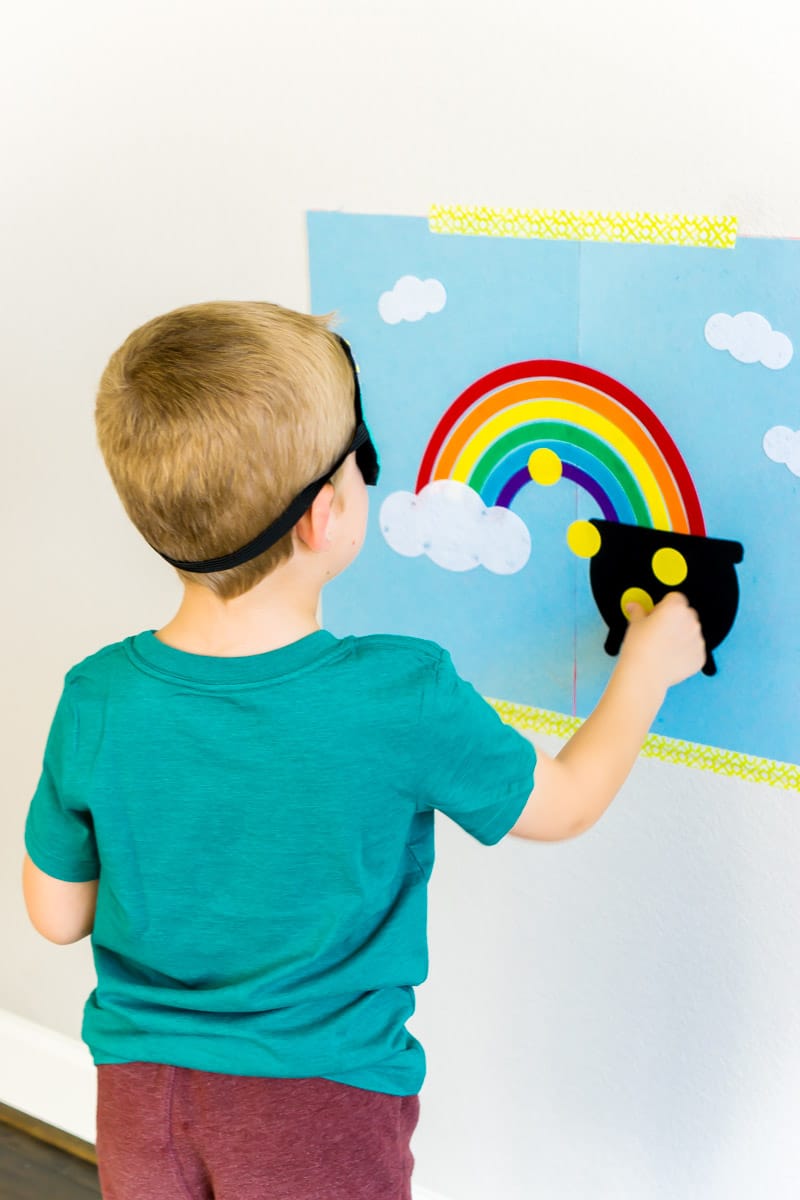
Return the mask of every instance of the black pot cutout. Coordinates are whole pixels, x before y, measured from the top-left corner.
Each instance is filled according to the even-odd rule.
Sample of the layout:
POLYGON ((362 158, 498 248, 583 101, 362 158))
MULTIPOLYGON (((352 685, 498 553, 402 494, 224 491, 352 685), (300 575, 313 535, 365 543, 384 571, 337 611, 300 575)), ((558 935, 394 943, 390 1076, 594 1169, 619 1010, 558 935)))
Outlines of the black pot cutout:
POLYGON ((590 561, 590 582, 597 608, 609 628, 604 648, 609 655, 617 655, 629 623, 621 604, 622 595, 630 588, 643 589, 655 604, 671 591, 682 592, 699 615, 707 651, 703 673, 711 677, 717 670, 712 652, 730 632, 738 610, 739 588, 735 565, 743 560, 743 547, 739 542, 660 530, 596 519, 589 522, 598 530, 602 543, 590 561), (687 569, 684 580, 674 583, 664 582, 654 573, 653 558, 662 549, 676 550, 683 558, 687 569))

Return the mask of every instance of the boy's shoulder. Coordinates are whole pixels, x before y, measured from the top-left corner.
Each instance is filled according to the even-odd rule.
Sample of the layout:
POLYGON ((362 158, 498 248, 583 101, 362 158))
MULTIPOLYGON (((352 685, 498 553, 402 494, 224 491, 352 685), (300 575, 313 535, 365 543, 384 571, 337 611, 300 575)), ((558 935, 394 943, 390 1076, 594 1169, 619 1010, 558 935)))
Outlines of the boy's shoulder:
POLYGON ((434 641, 405 635, 382 634, 345 637, 339 641, 339 645, 353 666, 375 676, 396 677, 407 681, 412 686, 435 680, 452 669, 452 661, 447 650, 434 641))
POLYGON ((67 694, 82 694, 85 687, 95 683, 107 682, 127 661, 124 641, 119 641, 104 646, 88 655, 69 668, 64 678, 64 689, 67 694))
POLYGON ((401 660, 426 666, 435 666, 448 656, 446 651, 438 644, 430 640, 405 635, 387 634, 382 633, 357 636, 352 636, 341 639, 342 644, 347 646, 353 654, 373 658, 384 658, 395 661, 401 660))

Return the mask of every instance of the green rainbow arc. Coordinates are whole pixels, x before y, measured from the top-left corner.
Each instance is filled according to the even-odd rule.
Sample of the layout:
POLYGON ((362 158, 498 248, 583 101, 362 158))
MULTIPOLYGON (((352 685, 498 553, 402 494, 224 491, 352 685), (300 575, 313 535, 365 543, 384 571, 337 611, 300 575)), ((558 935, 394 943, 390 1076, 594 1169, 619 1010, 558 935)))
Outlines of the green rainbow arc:
POLYGON ((593 433, 562 421, 542 420, 521 425, 503 435, 483 452, 465 482, 481 495, 490 476, 506 457, 527 444, 534 448, 536 444, 548 440, 565 441, 580 448, 600 462, 619 484, 629 502, 637 524, 651 527, 653 522, 649 507, 630 469, 615 450, 593 433))

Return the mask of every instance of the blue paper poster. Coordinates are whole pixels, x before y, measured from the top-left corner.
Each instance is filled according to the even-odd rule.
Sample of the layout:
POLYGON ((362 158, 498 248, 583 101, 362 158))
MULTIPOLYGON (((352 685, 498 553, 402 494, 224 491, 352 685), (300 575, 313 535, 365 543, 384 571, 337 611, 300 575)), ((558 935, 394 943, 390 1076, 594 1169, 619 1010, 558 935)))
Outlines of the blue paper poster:
POLYGON ((671 690, 653 730, 667 737, 779 763, 800 762, 800 370, 792 349, 800 331, 800 242, 740 238, 734 250, 437 235, 422 218, 311 213, 308 221, 313 312, 334 312, 358 362, 365 413, 382 460, 363 554, 325 593, 325 621, 335 633, 396 632, 431 638, 450 649, 459 670, 486 696, 559 714, 586 716, 600 697, 626 626, 624 604, 631 595, 648 606, 672 589, 684 590, 700 613, 709 653, 703 674, 671 690))

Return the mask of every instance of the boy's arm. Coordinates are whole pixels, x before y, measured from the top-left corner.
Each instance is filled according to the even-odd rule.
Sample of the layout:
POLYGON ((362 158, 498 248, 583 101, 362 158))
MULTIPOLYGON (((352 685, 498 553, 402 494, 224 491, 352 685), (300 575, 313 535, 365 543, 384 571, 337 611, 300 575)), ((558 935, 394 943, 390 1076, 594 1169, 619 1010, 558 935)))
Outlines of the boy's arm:
POLYGON ((23 891, 29 917, 36 930, 51 942, 64 945, 76 942, 91 933, 94 922, 98 880, 86 882, 67 882, 48 875, 39 869, 26 853, 23 866, 23 891))
POLYGON ((631 622, 609 684, 593 712, 554 759, 538 750, 533 792, 511 833, 522 838, 551 841, 570 838, 589 828, 603 814, 630 772, 669 687, 699 671, 705 659, 705 649, 698 617, 683 595, 671 592, 646 617, 639 605, 630 605, 631 622))

